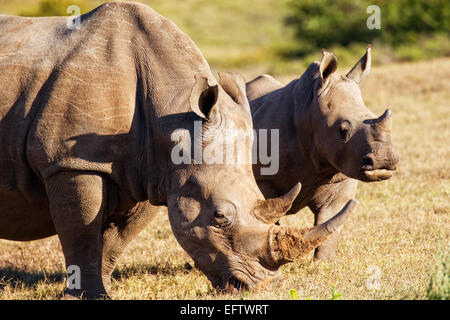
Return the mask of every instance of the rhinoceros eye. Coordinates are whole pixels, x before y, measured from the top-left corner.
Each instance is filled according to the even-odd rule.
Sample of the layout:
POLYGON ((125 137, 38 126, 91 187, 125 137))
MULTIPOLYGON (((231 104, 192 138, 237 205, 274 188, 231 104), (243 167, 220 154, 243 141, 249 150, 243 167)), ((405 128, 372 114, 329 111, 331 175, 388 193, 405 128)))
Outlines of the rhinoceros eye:
POLYGON ((234 218, 235 206, 228 202, 223 201, 225 202, 221 203, 220 204, 220 205, 215 207, 214 215, 214 219, 217 226, 222 227, 226 227, 232 224, 234 218))
POLYGON ((217 210, 215 210, 214 215, 214 216, 216 219, 220 219, 225 218, 225 215, 221 212, 217 210))
POLYGON ((350 123, 348 121, 344 121, 340 124, 339 131, 339 132, 341 140, 346 141, 347 141, 350 135, 351 127, 350 123))
POLYGON ((214 215, 215 222, 218 227, 225 227, 229 225, 230 223, 230 222, 226 215, 222 212, 218 210, 215 210, 214 215))

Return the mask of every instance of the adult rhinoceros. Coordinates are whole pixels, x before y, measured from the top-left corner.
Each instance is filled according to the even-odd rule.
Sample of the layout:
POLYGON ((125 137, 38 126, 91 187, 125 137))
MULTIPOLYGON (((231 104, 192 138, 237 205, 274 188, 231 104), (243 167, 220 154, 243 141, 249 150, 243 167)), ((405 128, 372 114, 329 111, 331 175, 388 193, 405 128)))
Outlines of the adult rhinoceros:
POLYGON ((143 4, 118 2, 103 5, 73 22, 61 17, 35 18, 0 16, 0 238, 24 241, 42 238, 57 234, 61 242, 67 268, 79 273, 79 281, 70 282, 65 292, 67 296, 99 297, 107 294, 110 284, 110 275, 117 259, 129 241, 145 226, 159 206, 167 206, 172 229, 177 239, 215 286, 222 288, 252 287, 273 277, 279 266, 313 249, 341 224, 354 206, 353 201, 335 218, 317 228, 298 230, 276 226, 273 222, 286 212, 301 188, 297 184, 286 196, 265 200, 254 179, 251 163, 197 163, 195 155, 179 165, 172 161, 173 151, 177 144, 175 132, 195 134, 196 123, 200 122, 201 139, 192 143, 194 148, 217 144, 215 137, 222 136, 226 129, 252 130, 252 122, 243 78, 232 74, 222 74, 218 85, 196 45, 172 23, 143 4))
MULTIPOLYGON (((371 63, 371 50, 369 45, 365 54, 345 77, 337 73, 337 57, 332 53, 324 50, 322 60, 311 64, 301 77, 284 86, 269 75, 262 75, 247 84, 247 95, 250 102, 254 129, 279 129, 279 170, 274 175, 264 175, 260 169, 265 166, 259 162, 254 165, 254 173, 259 186, 266 197, 273 197, 281 194, 300 181, 303 188, 287 214, 296 213, 307 205, 315 215, 315 225, 322 223, 335 214, 347 201, 355 196, 358 180, 368 182, 389 179, 396 168, 398 157, 394 151, 391 141, 391 112, 388 108, 380 117, 376 117, 364 104, 358 84, 369 74, 371 63)), ((335 259, 335 248, 337 243, 338 231, 315 250, 315 258, 335 259)))

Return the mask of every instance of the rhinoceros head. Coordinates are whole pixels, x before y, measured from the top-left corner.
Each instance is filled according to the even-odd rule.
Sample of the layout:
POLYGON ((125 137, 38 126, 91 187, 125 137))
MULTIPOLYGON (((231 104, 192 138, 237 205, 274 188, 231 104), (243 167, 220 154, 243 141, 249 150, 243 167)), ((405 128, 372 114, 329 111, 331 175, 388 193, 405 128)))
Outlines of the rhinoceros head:
MULTIPOLYGON (((300 185, 296 185, 291 191, 282 197, 265 200, 257 186, 253 175, 251 161, 216 163, 207 163, 179 166, 175 167, 176 174, 172 178, 170 195, 168 200, 169 216, 172 229, 179 243, 195 261, 196 267, 204 272, 215 288, 227 290, 250 288, 266 283, 276 275, 279 267, 283 264, 296 259, 313 249, 341 224, 353 206, 353 202, 332 220, 313 228, 302 230, 274 225, 291 207, 292 202, 300 191, 300 185)), ((243 79, 229 74, 221 74, 219 85, 210 86, 207 80, 199 78, 191 100, 192 108, 203 118, 202 133, 203 154, 207 153, 207 149, 221 150, 228 155, 229 149, 222 148, 223 141, 219 138, 226 136, 226 144, 234 144, 239 137, 230 133, 229 129, 242 130, 251 129, 252 125, 248 103, 245 93, 245 83, 243 79)), ((251 155, 252 136, 247 144, 251 155)))
POLYGON ((313 122, 315 126, 315 144, 320 154, 336 169, 349 177, 369 182, 389 179, 398 162, 398 157, 393 148, 391 140, 392 113, 388 108, 381 116, 377 117, 365 107, 358 84, 369 74, 371 63, 371 50, 369 45, 365 54, 357 64, 344 76, 337 73, 337 57, 332 53, 324 50, 319 69, 320 76, 315 79, 313 106, 317 112, 313 112, 313 122))

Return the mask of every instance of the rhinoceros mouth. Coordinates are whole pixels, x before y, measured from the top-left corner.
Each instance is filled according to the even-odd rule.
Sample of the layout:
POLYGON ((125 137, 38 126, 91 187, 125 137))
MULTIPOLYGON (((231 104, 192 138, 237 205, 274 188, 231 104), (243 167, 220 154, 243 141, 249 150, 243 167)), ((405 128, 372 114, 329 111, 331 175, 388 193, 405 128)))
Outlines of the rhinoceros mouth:
POLYGON ((266 271, 263 277, 257 277, 256 274, 252 276, 239 272, 235 272, 235 274, 231 276, 226 280, 218 287, 215 288, 222 292, 233 294, 245 291, 261 288, 271 283, 276 283, 279 279, 279 272, 275 271, 266 270, 266 271))
POLYGON ((365 178, 365 180, 370 181, 379 181, 386 180, 392 177, 392 175, 395 170, 383 169, 376 169, 372 170, 363 170, 363 174, 365 178))
POLYGON ((231 294, 243 291, 249 290, 249 286, 243 281, 234 276, 231 276, 225 283, 220 290, 221 291, 231 294))

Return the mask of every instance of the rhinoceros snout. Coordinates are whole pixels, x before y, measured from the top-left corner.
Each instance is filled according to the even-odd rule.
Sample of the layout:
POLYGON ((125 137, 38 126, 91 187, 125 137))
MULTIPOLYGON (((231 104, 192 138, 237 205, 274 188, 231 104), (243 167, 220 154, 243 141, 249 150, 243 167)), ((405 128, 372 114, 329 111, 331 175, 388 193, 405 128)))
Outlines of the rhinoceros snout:
POLYGON ((399 158, 396 152, 390 148, 386 148, 384 152, 379 152, 381 151, 366 154, 361 161, 361 169, 362 171, 382 169, 391 170, 396 170, 398 162, 399 162, 399 158))
POLYGON ((382 157, 377 157, 372 153, 368 154, 364 156, 361 162, 361 171, 363 175, 363 181, 377 181, 389 179, 392 175, 392 172, 396 170, 399 159, 398 155, 392 150, 388 150, 388 151, 384 153, 382 157))

